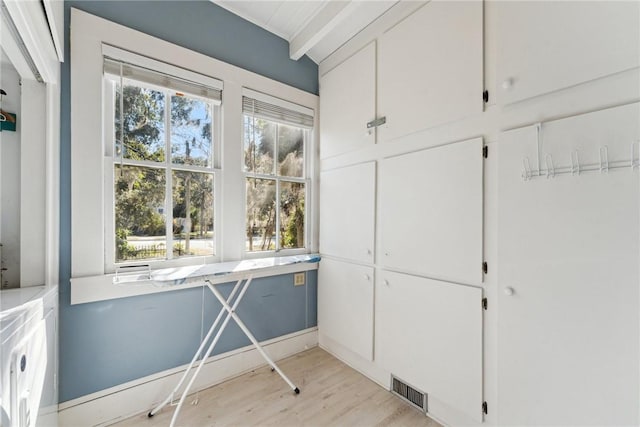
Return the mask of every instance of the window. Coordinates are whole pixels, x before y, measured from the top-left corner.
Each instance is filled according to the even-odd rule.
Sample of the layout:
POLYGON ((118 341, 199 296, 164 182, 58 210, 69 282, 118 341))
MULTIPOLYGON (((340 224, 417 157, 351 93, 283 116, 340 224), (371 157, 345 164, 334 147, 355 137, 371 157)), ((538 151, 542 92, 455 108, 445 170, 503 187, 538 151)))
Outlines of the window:
POLYGON ((107 208, 113 219, 106 229, 107 242, 112 242, 113 250, 107 250, 107 264, 130 263, 139 261, 164 260, 191 257, 213 257, 216 253, 214 184, 216 180, 219 147, 215 137, 221 90, 105 56, 104 100, 108 166, 113 174, 108 174, 112 192, 107 189, 107 194, 111 196, 107 208))
POLYGON ((307 147, 313 122, 312 111, 305 108, 250 91, 246 91, 250 96, 243 96, 243 109, 244 169, 246 177, 246 252, 277 251, 287 249, 304 249, 308 247, 307 241, 308 183, 307 147))

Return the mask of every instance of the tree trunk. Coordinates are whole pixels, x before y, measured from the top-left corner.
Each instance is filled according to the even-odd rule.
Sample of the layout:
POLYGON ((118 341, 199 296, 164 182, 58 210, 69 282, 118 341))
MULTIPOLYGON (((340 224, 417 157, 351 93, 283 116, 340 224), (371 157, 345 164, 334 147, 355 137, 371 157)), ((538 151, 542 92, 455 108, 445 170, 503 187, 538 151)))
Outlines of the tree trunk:
POLYGON ((184 228, 185 230, 185 254, 189 255, 190 251, 190 242, 191 220, 190 216, 191 200, 190 175, 187 173, 185 180, 185 205, 186 215, 184 228))

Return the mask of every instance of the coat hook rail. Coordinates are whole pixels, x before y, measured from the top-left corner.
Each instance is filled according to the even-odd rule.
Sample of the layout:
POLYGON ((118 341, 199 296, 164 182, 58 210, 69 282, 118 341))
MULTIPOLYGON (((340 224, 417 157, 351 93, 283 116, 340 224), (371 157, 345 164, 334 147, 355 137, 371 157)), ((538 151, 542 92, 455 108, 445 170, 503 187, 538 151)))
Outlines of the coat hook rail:
POLYGON ((582 164, 580 160, 580 155, 579 150, 572 151, 570 155, 570 164, 567 166, 559 166, 555 165, 551 154, 544 155, 545 168, 532 169, 530 162, 529 157, 523 158, 523 167, 521 176, 524 181, 528 181, 534 178, 540 177, 553 178, 560 175, 580 176, 584 173, 591 172, 598 172, 605 174, 612 170, 631 169, 631 171, 640 170, 640 139, 636 142, 631 143, 631 160, 618 160, 610 161, 608 154, 608 146, 602 146, 599 150, 599 163, 582 164))

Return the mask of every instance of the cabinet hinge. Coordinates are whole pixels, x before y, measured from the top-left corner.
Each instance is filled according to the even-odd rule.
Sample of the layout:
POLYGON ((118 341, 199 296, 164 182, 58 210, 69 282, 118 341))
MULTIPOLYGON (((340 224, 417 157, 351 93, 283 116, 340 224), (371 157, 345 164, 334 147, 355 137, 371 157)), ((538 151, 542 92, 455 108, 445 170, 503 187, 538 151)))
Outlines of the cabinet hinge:
POLYGON ((486 89, 483 93, 483 100, 486 104, 489 100, 489 93, 486 89))
POLYGON ((483 262, 482 266, 482 270, 484 274, 487 274, 488 270, 488 266, 487 262, 483 262))
POLYGON ((485 310, 487 310, 488 306, 488 300, 486 297, 482 299, 482 308, 485 310))
POLYGON ((484 145, 486 146, 483 146, 483 156, 485 159, 488 158, 488 146, 484 145))
POLYGON ((488 414, 488 405, 486 401, 485 400, 482 404, 482 410, 483 414, 488 414))

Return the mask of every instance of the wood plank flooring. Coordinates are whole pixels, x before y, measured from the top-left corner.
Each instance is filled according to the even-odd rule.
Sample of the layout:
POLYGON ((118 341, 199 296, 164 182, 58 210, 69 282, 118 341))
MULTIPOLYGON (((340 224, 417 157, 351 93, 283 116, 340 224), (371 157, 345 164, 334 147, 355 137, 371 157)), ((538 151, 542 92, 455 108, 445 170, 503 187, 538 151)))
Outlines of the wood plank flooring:
MULTIPOLYGON (((440 425, 318 347, 279 361, 278 365, 301 390, 300 395, 295 395, 277 373, 273 372, 266 366, 200 392, 198 405, 191 405, 194 396, 188 398, 178 417, 177 426, 383 426, 441 427, 440 425)), ((151 419, 144 414, 130 418, 114 425, 120 427, 134 426, 139 427, 168 426, 175 407, 167 406, 151 419)))

